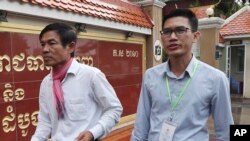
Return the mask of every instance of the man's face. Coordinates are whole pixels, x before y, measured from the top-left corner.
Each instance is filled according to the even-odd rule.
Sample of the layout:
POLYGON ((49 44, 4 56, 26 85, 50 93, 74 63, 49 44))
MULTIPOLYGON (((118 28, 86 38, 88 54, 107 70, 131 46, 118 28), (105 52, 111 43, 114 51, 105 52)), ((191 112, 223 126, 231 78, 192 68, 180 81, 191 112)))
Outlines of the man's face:
POLYGON ((51 66, 55 69, 58 69, 64 65, 68 60, 71 56, 69 55, 74 51, 75 43, 71 43, 67 45, 65 46, 67 47, 63 47, 59 36, 57 32, 53 31, 49 31, 45 33, 44 33, 40 41, 42 48, 44 62, 46 66, 51 66))
POLYGON ((163 31, 161 38, 162 38, 164 48, 169 57, 179 57, 192 54, 191 52, 192 46, 193 43, 197 41, 200 35, 200 33, 198 32, 192 32, 192 31, 191 27, 187 18, 181 17, 174 17, 165 21, 162 31, 163 31))

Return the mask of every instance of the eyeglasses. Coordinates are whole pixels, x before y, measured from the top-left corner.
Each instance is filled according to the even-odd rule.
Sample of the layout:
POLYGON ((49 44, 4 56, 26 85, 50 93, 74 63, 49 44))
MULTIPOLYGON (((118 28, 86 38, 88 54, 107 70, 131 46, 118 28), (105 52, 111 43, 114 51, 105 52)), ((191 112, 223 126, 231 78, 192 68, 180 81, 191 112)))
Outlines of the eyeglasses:
POLYGON ((160 32, 162 36, 170 37, 172 34, 174 32, 176 36, 180 36, 187 32, 189 30, 194 31, 191 29, 186 27, 180 26, 181 27, 176 27, 173 29, 169 28, 165 28, 161 31, 160 32))

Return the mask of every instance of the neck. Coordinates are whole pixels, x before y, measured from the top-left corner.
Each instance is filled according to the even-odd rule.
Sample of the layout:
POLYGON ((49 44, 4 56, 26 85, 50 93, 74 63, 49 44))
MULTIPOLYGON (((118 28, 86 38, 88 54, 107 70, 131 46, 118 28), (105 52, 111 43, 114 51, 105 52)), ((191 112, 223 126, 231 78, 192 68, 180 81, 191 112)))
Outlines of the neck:
POLYGON ((188 65, 192 58, 192 54, 190 54, 190 55, 178 57, 171 57, 169 58, 170 64, 170 69, 177 77, 181 75, 186 69, 188 65))
POLYGON ((68 58, 65 62, 61 62, 63 63, 57 65, 53 67, 53 72, 59 72, 63 69, 65 69, 63 68, 69 64, 67 63, 71 63, 71 59, 73 58, 68 58))

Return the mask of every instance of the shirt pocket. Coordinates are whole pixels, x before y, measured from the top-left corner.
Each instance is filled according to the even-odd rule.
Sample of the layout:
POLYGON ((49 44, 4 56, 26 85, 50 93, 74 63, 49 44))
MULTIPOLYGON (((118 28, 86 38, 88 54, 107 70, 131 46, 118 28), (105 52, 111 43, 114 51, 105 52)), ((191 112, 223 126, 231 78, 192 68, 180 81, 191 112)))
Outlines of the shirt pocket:
POLYGON ((68 110, 67 112, 70 120, 82 120, 86 119, 88 114, 87 111, 88 113, 87 106, 88 106, 86 101, 85 101, 82 99, 70 99, 68 105, 68 110))

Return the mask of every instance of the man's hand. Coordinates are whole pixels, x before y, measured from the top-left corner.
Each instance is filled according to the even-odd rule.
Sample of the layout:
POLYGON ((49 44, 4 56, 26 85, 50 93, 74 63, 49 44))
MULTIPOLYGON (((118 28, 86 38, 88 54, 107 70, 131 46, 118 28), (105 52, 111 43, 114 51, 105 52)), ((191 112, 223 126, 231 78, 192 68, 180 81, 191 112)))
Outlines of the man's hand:
POLYGON ((75 140, 76 141, 94 141, 94 138, 91 132, 89 131, 85 131, 81 132, 75 140))

